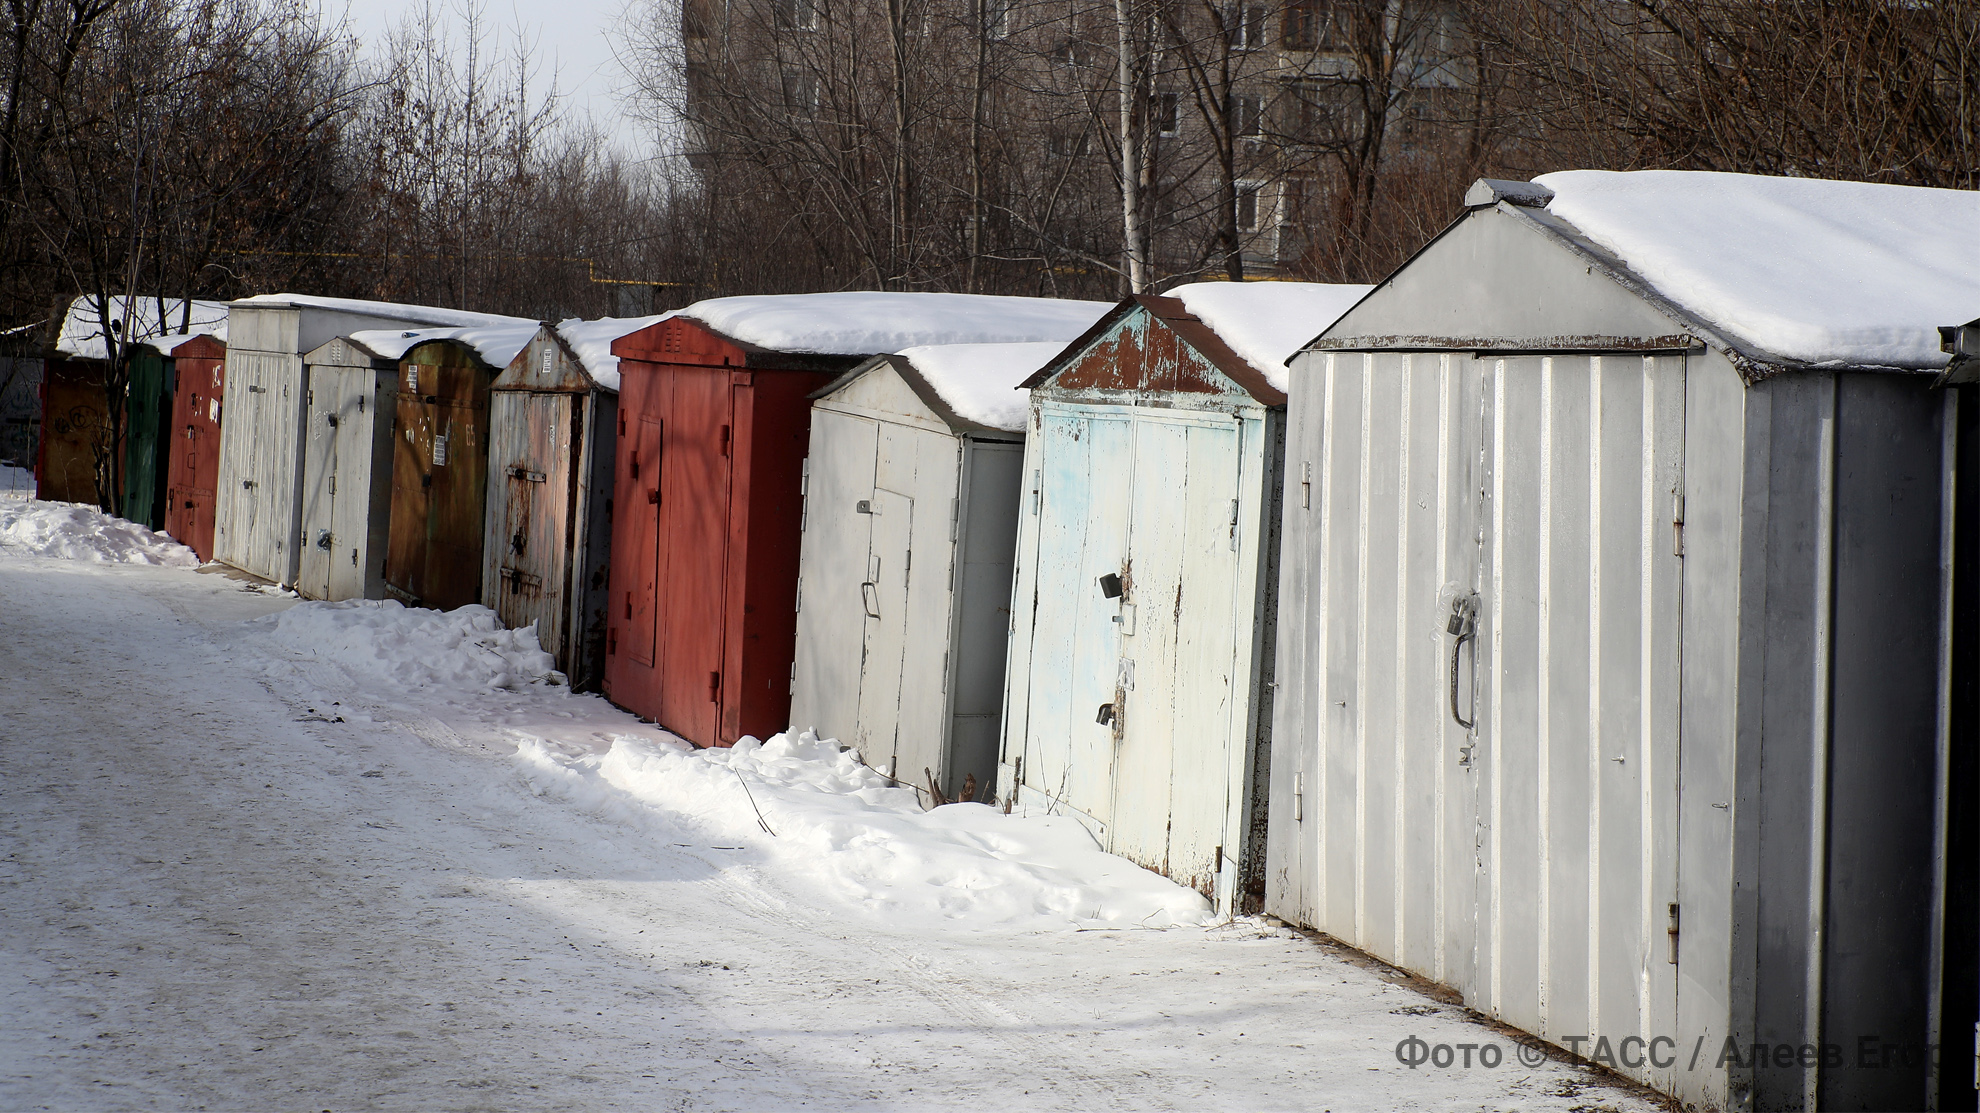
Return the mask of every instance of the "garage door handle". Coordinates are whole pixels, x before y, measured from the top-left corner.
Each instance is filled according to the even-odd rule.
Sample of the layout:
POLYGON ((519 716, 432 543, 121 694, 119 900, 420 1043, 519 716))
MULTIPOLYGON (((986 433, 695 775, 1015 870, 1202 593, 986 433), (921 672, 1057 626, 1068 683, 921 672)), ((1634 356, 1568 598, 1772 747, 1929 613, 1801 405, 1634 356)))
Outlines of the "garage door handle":
POLYGON ((1467 730, 1473 729, 1475 722, 1475 692, 1472 718, 1468 719, 1459 712, 1459 671, 1462 646, 1468 641, 1475 640, 1477 600, 1475 596, 1467 595, 1452 598, 1451 613, 1447 622, 1447 633, 1453 636, 1449 676, 1449 703, 1451 716, 1458 725, 1467 730))
POLYGON ((877 585, 871 581, 861 583, 861 588, 866 617, 873 619, 881 618, 878 606, 877 585))

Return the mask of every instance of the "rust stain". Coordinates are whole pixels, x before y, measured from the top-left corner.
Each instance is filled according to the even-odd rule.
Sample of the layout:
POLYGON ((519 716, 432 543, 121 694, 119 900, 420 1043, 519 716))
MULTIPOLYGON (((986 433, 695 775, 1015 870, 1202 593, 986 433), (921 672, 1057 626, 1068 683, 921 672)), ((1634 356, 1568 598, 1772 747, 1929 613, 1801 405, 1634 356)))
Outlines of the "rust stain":
POLYGON ((1172 330, 1144 311, 1130 315, 1109 335, 1094 344, 1054 379, 1052 386, 1065 392, 1081 390, 1229 394, 1232 388, 1215 368, 1172 330))

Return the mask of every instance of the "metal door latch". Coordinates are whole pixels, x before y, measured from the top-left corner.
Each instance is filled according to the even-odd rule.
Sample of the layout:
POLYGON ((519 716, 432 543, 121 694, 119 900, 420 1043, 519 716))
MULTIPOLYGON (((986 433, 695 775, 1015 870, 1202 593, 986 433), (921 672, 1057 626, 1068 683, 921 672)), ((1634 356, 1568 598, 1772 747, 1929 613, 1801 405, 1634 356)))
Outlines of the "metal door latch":
POLYGON ((1450 667, 1449 688, 1450 712, 1454 721, 1468 731, 1475 726, 1475 702, 1473 718, 1468 719, 1460 712, 1458 702, 1461 650, 1464 643, 1475 638, 1478 600, 1475 594, 1455 595, 1451 601, 1451 612, 1448 618, 1446 632, 1453 637, 1450 667))

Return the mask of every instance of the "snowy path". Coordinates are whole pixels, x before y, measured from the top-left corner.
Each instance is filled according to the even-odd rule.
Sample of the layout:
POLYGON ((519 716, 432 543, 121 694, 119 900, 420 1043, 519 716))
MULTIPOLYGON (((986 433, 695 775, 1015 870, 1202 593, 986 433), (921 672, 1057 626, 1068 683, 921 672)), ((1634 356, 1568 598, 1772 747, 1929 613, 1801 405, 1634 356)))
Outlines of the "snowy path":
POLYGON ((511 756, 517 724, 577 747, 611 732, 657 734, 588 697, 487 702, 444 713, 377 702, 336 665, 271 661, 241 622, 294 605, 215 574, 48 559, 0 549, 0 1017, 0 1108, 419 1109, 1386 1109, 1651 1109, 1567 1065, 1407 1071, 1392 1053, 1401 1038, 1511 1045, 1502 1037, 1287 932, 1258 928, 997 932, 902 930, 814 895, 751 851, 687 845, 528 789, 511 756))

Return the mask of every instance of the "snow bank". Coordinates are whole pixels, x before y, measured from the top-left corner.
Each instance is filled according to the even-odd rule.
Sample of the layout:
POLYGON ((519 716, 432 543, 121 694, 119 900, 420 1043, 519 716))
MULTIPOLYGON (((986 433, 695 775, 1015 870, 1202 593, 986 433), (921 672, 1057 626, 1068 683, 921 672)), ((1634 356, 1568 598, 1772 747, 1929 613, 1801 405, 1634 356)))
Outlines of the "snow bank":
POLYGON ((1037 930, 1100 925, 1153 927, 1208 924, 1215 918, 1205 898, 1100 849, 1075 819, 1049 816, 1016 817, 984 804, 953 804, 923 812, 912 790, 898 787, 860 762, 857 754, 807 732, 778 734, 765 743, 746 737, 732 749, 696 750, 686 745, 619 735, 605 753, 571 753, 536 739, 525 739, 516 752, 520 770, 534 792, 559 794, 616 816, 760 850, 796 878, 807 878, 892 925, 1037 930))
POLYGON ((1062 345, 1076 338, 1112 307, 1112 303, 1006 296, 901 292, 837 292, 831 293, 726 297, 698 302, 679 312, 681 316, 692 318, 733 339, 776 351, 841 355, 891 354, 918 345, 1057 341, 1062 345))
POLYGON ((449 612, 407 607, 395 600, 354 600, 334 603, 308 602, 250 622, 270 646, 297 656, 333 662, 369 686, 404 691, 441 687, 469 691, 511 690, 534 683, 560 683, 553 657, 539 648, 534 627, 506 630, 493 610, 474 604, 449 612))
POLYGON ((486 363, 498 369, 506 367, 541 328, 540 322, 519 318, 500 318, 501 323, 461 327, 445 327, 409 330, 395 329, 362 330, 350 334, 350 339, 386 359, 399 360, 414 346, 433 341, 455 341, 470 348, 486 363))
POLYGON ((1290 383, 1286 360, 1325 330, 1373 288, 1367 285, 1261 281, 1255 282, 1212 281, 1187 284, 1168 291, 1166 295, 1181 300, 1190 313, 1198 317, 1240 356, 1259 370, 1277 390, 1286 391, 1290 383))
POLYGON ((615 392, 620 389, 619 358, 610 352, 613 341, 656 324, 674 315, 670 313, 637 318, 603 318, 589 321, 573 318, 560 322, 556 327, 558 333, 571 348, 586 371, 602 386, 615 392))
POLYGON ((1935 329, 1971 319, 1980 309, 1980 269, 1972 265, 1973 246, 1980 243, 1980 192, 1854 182, 1684 171, 1567 171, 1534 179, 1556 193, 1547 210, 1571 223, 1678 305, 1764 352, 1817 364, 1935 369, 1947 363, 1935 329))
MULTIPOLYGON (((109 299, 109 320, 129 330, 128 339, 134 343, 168 335, 178 335, 182 341, 190 335, 211 335, 225 342, 227 331, 228 303, 196 300, 191 303, 190 328, 180 329, 187 303, 179 298, 163 298, 165 327, 160 327, 160 299, 154 296, 128 298, 117 296, 109 299)), ((58 352, 74 358, 107 359, 106 331, 93 298, 78 297, 72 303, 65 317, 56 345, 58 352)))
POLYGON ((109 564, 135 564, 189 568, 201 563, 193 551, 163 534, 82 504, 40 501, 27 497, 7 497, 0 492, 0 547, 46 557, 109 564))
POLYGON ((1065 349, 1065 342, 1050 341, 1026 343, 925 345, 903 349, 900 353, 954 412, 967 421, 1016 433, 1024 429, 1028 412, 1029 392, 1018 385, 1065 349))

